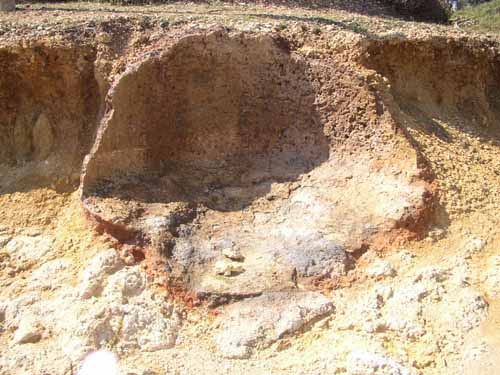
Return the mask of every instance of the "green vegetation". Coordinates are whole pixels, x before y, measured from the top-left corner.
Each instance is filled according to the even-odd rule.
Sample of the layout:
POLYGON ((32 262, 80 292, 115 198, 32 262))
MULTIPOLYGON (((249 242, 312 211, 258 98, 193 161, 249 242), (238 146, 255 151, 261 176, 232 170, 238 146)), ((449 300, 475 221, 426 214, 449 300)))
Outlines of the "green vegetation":
POLYGON ((453 14, 452 18, 452 22, 458 26, 484 32, 500 32, 500 0, 495 0, 490 2, 485 3, 475 6, 469 6, 453 14))
POLYGON ((287 29, 287 25, 285 23, 281 23, 279 24, 274 28, 278 31, 281 31, 287 29))

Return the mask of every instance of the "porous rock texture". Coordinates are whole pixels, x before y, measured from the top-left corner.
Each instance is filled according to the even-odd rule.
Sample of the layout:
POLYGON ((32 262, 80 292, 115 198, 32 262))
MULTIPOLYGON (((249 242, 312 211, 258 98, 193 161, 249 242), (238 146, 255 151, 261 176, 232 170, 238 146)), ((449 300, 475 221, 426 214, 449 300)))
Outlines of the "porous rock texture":
POLYGON ((397 126, 381 98, 364 79, 333 59, 326 62, 312 63, 292 52, 288 41, 278 36, 250 36, 220 30, 179 39, 127 69, 113 84, 107 99, 108 107, 99 128, 96 141, 85 162, 81 187, 84 206, 101 227, 121 240, 147 248, 146 256, 160 258, 171 280, 185 285, 199 297, 230 298, 292 288, 297 278, 341 276, 348 265, 349 253, 370 245, 419 235, 432 206, 432 189, 423 176, 425 165, 419 164, 417 152, 397 126), (229 264, 223 251, 226 246, 236 249, 244 258, 239 266, 229 264))
MULTIPOLYGON (((451 120, 459 127, 459 121, 468 122, 470 127, 476 126, 484 138, 495 138, 500 130, 497 121, 500 110, 500 97, 498 89, 500 81, 500 69, 498 65, 496 52, 492 49, 482 48, 474 42, 461 41, 442 38, 433 38, 432 41, 410 41, 398 40, 374 42, 368 47, 364 62, 368 67, 375 69, 390 80, 392 93, 406 117, 406 122, 412 117, 414 122, 422 122, 428 126, 428 132, 437 131, 436 127, 432 127, 432 119, 444 121, 451 120), (439 75, 440 79, 434 79, 439 75)), ((446 139, 446 134, 436 134, 436 136, 446 139)))
MULTIPOLYGON (((0 360, 0 373, 53 373, 62 374, 77 368, 86 355, 97 349, 112 349, 119 352, 126 353, 138 348, 145 351, 154 352, 172 347, 175 342, 180 324, 179 316, 172 304, 164 303, 162 297, 147 288, 148 282, 146 273, 137 267, 126 267, 114 249, 100 250, 88 263, 83 270, 76 286, 71 287, 57 277, 65 270, 75 266, 67 261, 63 268, 48 266, 55 263, 46 263, 37 269, 30 282, 31 290, 22 297, 8 300, 0 300, 0 322, 5 332, 12 332, 11 351, 10 356, 3 356, 0 360), (41 352, 31 345, 39 342, 46 347, 45 351, 54 353, 49 364, 45 361, 41 352), (43 297, 41 293, 50 289, 55 295, 51 298, 43 297)), ((27 251, 36 249, 35 239, 44 240, 46 238, 36 236, 31 243, 24 241, 17 245, 27 251)), ((53 247, 49 245, 44 255, 37 254, 37 259, 47 259, 53 247)))
POLYGON ((412 143, 420 150, 422 157, 430 164, 434 174, 440 182, 440 199, 446 211, 440 210, 441 221, 472 209, 483 209, 496 204, 494 196, 500 193, 498 182, 498 163, 482 153, 497 144, 500 136, 500 125, 498 119, 500 115, 500 67, 498 63, 498 54, 495 49, 483 46, 479 42, 471 40, 449 40, 437 37, 430 40, 406 41, 397 39, 390 41, 377 41, 367 46, 361 60, 364 65, 376 70, 390 81, 390 94, 398 105, 394 112, 412 143), (439 156, 443 151, 457 146, 462 148, 463 152, 455 152, 449 160, 439 156), (474 144, 471 139, 475 136, 482 140, 482 145, 474 144), (488 181, 493 181, 490 189, 488 181))
MULTIPOLYGON (((75 374, 86 354, 103 348, 117 354, 124 374, 252 373, 391 374, 495 373, 498 366, 499 258, 498 207, 499 169, 497 82, 498 78, 498 44, 466 38, 371 36, 344 30, 341 22, 316 33, 299 23, 277 32, 244 32, 190 22, 173 25, 140 17, 133 21, 119 16, 111 21, 87 21, 62 31, 46 30, 52 36, 26 42, 22 27, 0 31, 0 52, 6 56, 59 56, 39 65, 38 57, 16 67, 24 75, 36 68, 45 85, 38 86, 34 76, 26 80, 2 61, 1 87, 0 108, 5 108, 0 187, 0 375, 75 374), (80 188, 73 193, 63 193, 78 177, 83 163, 80 188), (57 64, 61 60, 73 64, 73 70, 57 64)), ((84 12, 73 12, 75 19, 90 17, 84 12)), ((273 25, 255 26, 256 30, 273 30, 273 25)), ((59 23, 60 13, 53 12, 50 19, 59 23)))

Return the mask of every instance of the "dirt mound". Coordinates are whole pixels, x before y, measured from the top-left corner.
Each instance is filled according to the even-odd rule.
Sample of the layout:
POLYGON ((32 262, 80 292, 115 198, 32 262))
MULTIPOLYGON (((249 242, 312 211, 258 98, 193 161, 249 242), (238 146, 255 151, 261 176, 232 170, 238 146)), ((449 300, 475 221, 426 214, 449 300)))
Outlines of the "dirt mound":
MULTIPOLYGON (((145 256, 152 272, 199 295, 220 301, 295 287, 300 282, 343 276, 353 263, 353 253, 371 248, 382 249, 392 243, 421 236, 432 217, 434 202, 431 167, 442 182, 452 183, 454 175, 429 156, 419 134, 431 134, 446 142, 456 142, 442 124, 448 124, 461 134, 471 132, 493 143, 498 141, 499 100, 496 91, 499 74, 495 53, 448 40, 417 41, 383 40, 363 44, 361 66, 331 56, 316 60, 296 52, 293 40, 275 35, 251 35, 218 30, 171 38, 160 43, 115 77, 109 75, 110 87, 102 113, 94 69, 99 64, 92 48, 82 57, 67 49, 34 49, 22 53, 47 56, 51 69, 42 71, 43 59, 28 68, 19 63, 16 72, 5 65, 4 93, 12 91, 17 76, 21 90, 10 97, 3 95, 5 123, 2 158, 15 172, 3 182, 6 186, 49 182, 74 175, 95 136, 95 142, 83 165, 81 195, 85 209, 99 227, 127 245, 138 260, 145 256), (65 72, 68 62, 77 63, 78 71, 65 72), (94 118, 101 116, 96 136, 94 118), (57 93, 65 96, 60 102, 54 98, 57 93), (64 95, 66 89, 79 95, 64 95), (478 67, 469 75, 469 66, 478 67)), ((480 203, 481 188, 471 183, 455 196, 441 195, 441 222, 468 198, 480 203)), ((494 191, 496 178, 493 166, 487 188, 494 191)), ((466 172, 459 176, 477 181, 477 173, 466 172)))

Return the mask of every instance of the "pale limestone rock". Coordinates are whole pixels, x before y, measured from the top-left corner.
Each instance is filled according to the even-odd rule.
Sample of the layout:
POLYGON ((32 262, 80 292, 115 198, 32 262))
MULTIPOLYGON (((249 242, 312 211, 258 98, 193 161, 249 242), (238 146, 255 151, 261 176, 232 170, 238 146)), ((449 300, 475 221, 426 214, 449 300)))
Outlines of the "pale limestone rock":
POLYGON ((14 333, 13 340, 13 344, 20 344, 35 343, 41 340, 43 332, 43 327, 39 320, 32 316, 24 316, 21 320, 20 325, 14 333))
POLYGON ((63 259, 55 259, 57 260, 50 261, 44 264, 36 270, 33 273, 30 280, 29 287, 31 289, 54 290, 62 285, 62 280, 65 276, 64 270, 67 270, 71 263, 63 259))
MULTIPOLYGON (((78 359, 92 351, 105 347, 112 346, 123 352, 140 348, 145 351, 155 351, 169 348, 175 345, 176 340, 181 321, 171 306, 150 291, 146 289, 146 274, 138 267, 124 267, 114 251, 109 250, 97 255, 91 260, 85 274, 99 279, 98 290, 94 290, 91 300, 81 297, 82 290, 90 290, 79 287, 76 299, 66 296, 52 302, 50 309, 56 317, 51 331, 61 333, 61 338, 64 342, 63 347, 70 347, 74 350, 68 354, 71 358, 78 359), (72 316, 76 319, 66 320, 64 316, 72 316), (73 332, 70 338, 63 332, 73 332)), ((86 286, 94 286, 86 280, 86 286)))
POLYGON ((104 280, 106 276, 115 272, 123 267, 124 265, 117 252, 113 249, 109 249, 102 252, 92 259, 84 270, 80 287, 80 296, 82 299, 86 299, 97 296, 102 290, 104 280))
POLYGON ((145 351, 156 351, 170 348, 174 346, 177 338, 177 332, 179 328, 179 321, 176 316, 165 316, 161 309, 161 305, 151 300, 148 302, 145 301, 141 304, 135 304, 123 305, 122 309, 123 313, 123 318, 120 339, 120 347, 140 348, 145 351))
POLYGON ((384 355, 361 350, 355 350, 348 355, 347 360, 348 370, 353 374, 362 374, 407 375, 418 374, 415 370, 404 366, 396 361, 384 355))
POLYGON ((367 273, 370 277, 379 279, 387 277, 392 277, 396 275, 396 272, 391 263, 385 260, 379 259, 378 259, 368 268, 367 273))
POLYGON ((40 236, 36 237, 22 236, 18 236, 11 239, 3 249, 9 254, 10 260, 14 263, 16 267, 23 268, 29 267, 38 262, 43 260, 45 256, 49 255, 52 248, 53 239, 50 237, 40 236))
POLYGON ((221 261, 217 261, 214 267, 215 273, 218 275, 231 276, 239 274, 245 271, 245 268, 240 264, 236 262, 232 262, 225 260, 219 260, 221 261))
POLYGON ((146 274, 137 267, 126 267, 108 277, 107 285, 103 293, 105 297, 114 298, 114 297, 121 298, 127 298, 136 296, 142 293, 146 286, 146 274))
POLYGON ((333 304, 321 294, 312 292, 296 292, 278 292, 266 294, 259 297, 250 299, 228 306, 219 319, 221 327, 214 340, 220 352, 227 358, 248 358, 255 348, 268 346, 286 335, 296 332, 305 325, 330 313, 333 309, 333 304))
POLYGON ((27 293, 13 300, 7 300, 2 302, 3 306, 4 323, 4 327, 8 329, 14 329, 20 326, 22 321, 23 316, 37 316, 40 312, 37 307, 41 299, 40 295, 37 293, 27 293))

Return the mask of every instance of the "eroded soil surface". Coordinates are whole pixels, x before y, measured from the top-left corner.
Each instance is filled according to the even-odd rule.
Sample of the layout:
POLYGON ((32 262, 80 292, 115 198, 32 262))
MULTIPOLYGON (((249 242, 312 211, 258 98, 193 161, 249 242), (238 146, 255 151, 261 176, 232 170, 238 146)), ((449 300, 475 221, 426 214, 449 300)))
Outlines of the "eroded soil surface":
POLYGON ((347 8, 330 10, 255 6, 175 5, 119 8, 107 5, 69 4, 32 7, 0 18, 0 374, 75 374, 86 355, 101 348, 117 353, 123 374, 254 373, 394 374, 495 373, 500 367, 500 220, 500 55, 498 41, 435 25, 418 24, 347 8))

